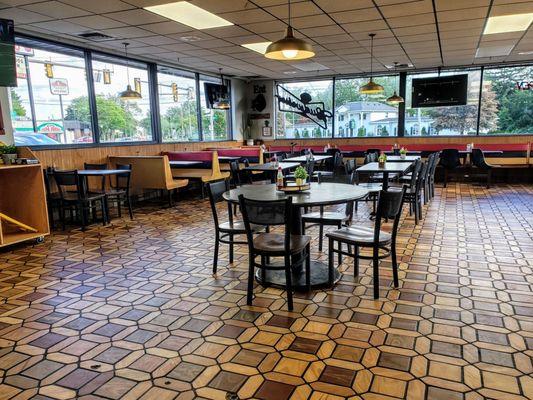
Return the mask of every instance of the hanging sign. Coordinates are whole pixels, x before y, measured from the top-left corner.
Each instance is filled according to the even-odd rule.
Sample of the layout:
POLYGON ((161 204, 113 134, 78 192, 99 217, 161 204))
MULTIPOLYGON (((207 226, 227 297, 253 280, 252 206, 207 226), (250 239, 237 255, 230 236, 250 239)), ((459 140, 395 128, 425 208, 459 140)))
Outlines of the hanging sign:
POLYGON ((61 78, 52 78, 54 79, 49 79, 50 90, 51 94, 56 95, 68 95, 69 93, 69 88, 67 79, 61 78))
POLYGON ((279 85, 276 85, 276 93, 275 97, 277 98, 279 111, 294 113, 302 116, 310 120, 323 129, 327 129, 327 119, 332 117, 332 112, 324 109, 324 102, 312 102, 312 98, 310 94, 305 92, 298 97, 286 89, 279 85))
POLYGON ((17 79, 27 79, 27 73, 25 61, 24 57, 19 55, 16 55, 16 75, 17 79))
POLYGON ((16 54, 24 55, 29 56, 34 56, 34 50, 33 48, 16 45, 15 46, 15 50, 16 54))

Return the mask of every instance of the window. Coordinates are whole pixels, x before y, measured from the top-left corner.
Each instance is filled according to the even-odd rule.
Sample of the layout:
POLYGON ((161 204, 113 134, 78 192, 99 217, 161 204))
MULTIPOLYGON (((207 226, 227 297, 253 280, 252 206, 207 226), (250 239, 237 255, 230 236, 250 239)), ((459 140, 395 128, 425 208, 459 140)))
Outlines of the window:
POLYGON ((386 98, 392 95, 394 91, 398 91, 398 87, 399 83, 398 76, 383 76, 381 77, 375 77, 375 82, 381 84, 385 89, 382 94, 372 95, 366 95, 359 92, 361 86, 368 82, 368 78, 338 79, 335 83, 335 103, 336 107, 335 111, 338 122, 335 127, 335 137, 342 137, 392 136, 397 128, 398 118, 398 109, 397 105, 393 105, 386 102, 386 98))
POLYGON ((85 63, 83 51, 49 45, 35 41, 22 42, 17 39, 17 81, 18 87, 11 88, 10 97, 12 122, 14 130, 15 141, 16 145, 48 145, 93 143, 92 119, 89 110, 88 89, 85 72, 85 63))
POLYGON ((198 124, 196 85, 194 74, 176 70, 160 66, 158 74, 159 107, 160 111, 162 138, 163 142, 192 141, 198 141, 200 138, 198 124))
MULTIPOLYGON (((203 75, 200 75, 200 91, 201 109, 202 127, 203 141, 221 140, 227 140, 229 131, 229 111, 213 109, 207 108, 204 87, 204 83, 208 82, 220 84, 222 79, 203 75)), ((233 108, 235 105, 231 104, 233 108)))
MULTIPOLYGON (((442 76, 449 76, 468 73, 468 87, 467 104, 460 106, 433 107, 431 108, 412 108, 412 98, 411 94, 412 88, 412 78, 438 77, 438 73, 419 74, 407 76, 407 87, 405 125, 406 136, 452 135, 476 135, 477 123, 480 82, 481 71, 477 70, 447 71, 440 74, 442 76)), ((487 124, 491 124, 496 115, 486 115, 487 119, 487 124)))
POLYGON ((125 60, 98 54, 93 56, 92 66, 93 70, 97 113, 101 143, 118 142, 149 141, 153 140, 150 106, 150 97, 148 81, 148 73, 146 64, 130 60, 128 68, 125 60), (134 101, 122 101, 118 95, 127 88, 128 83, 135 90, 141 93, 142 98, 134 101))
POLYGON ((529 133, 533 132, 533 83, 531 83, 533 76, 533 66, 524 66, 522 67, 514 67, 485 69, 483 76, 480 128, 480 134, 500 134, 529 133))
POLYGON ((276 138, 313 138, 332 137, 333 107, 333 80, 322 80, 320 81, 295 82, 277 83, 275 88, 277 95, 292 103, 281 102, 280 97, 276 102, 276 138), (298 106, 303 107, 308 104, 310 109, 312 117, 306 117, 289 110, 298 110, 298 106), (325 121, 315 114, 325 110, 327 114, 322 116, 325 121))

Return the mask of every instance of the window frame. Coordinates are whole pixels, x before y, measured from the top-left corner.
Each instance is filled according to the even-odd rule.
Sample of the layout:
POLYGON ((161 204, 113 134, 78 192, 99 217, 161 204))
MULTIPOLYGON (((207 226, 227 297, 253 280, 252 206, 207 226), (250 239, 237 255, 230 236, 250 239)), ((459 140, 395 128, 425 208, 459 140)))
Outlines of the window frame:
MULTIPOLYGON (((197 102, 198 108, 201 100, 199 93, 200 74, 210 78, 220 79, 219 75, 212 73, 194 71, 164 63, 151 62, 133 57, 114 54, 109 51, 101 50, 95 50, 53 40, 45 39, 22 33, 17 33, 15 37, 15 44, 22 45, 53 51, 53 47, 68 49, 82 53, 85 63, 89 104, 89 108, 91 116, 93 142, 84 144, 77 143, 50 145, 33 145, 28 147, 37 150, 54 150, 103 147, 130 146, 137 146, 142 145, 188 143, 234 141, 232 124, 234 107, 227 111, 227 134, 225 139, 209 140, 204 140, 201 118, 201 112, 199 108, 197 115, 199 135, 199 141, 162 141, 162 135, 160 119, 159 96, 157 77, 158 67, 163 67, 194 74, 197 102), (146 141, 111 142, 101 142, 96 102, 96 96, 92 63, 95 55, 119 59, 133 63, 138 63, 146 65, 148 77, 148 87, 150 99, 149 103, 151 116, 152 140, 146 141)), ((224 82, 228 87, 231 95, 231 81, 225 78, 224 82)), ((33 126, 35 117, 32 112, 32 124, 33 126)))

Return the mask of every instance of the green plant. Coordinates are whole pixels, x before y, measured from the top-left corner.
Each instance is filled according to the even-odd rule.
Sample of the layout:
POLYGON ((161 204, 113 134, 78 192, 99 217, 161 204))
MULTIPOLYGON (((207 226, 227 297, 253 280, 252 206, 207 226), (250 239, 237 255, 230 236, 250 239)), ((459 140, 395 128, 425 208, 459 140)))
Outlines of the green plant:
POLYGON ((399 150, 399 153, 403 155, 407 154, 407 149, 403 147, 399 150))
POLYGON ((0 146, 0 154, 17 154, 17 149, 15 145, 7 145, 3 146, 0 146))
POLYGON ((387 157, 385 153, 381 153, 378 159, 378 162, 383 163, 381 162, 385 162, 387 161, 387 157))
POLYGON ((304 180, 308 178, 308 174, 305 168, 301 166, 300 166, 295 169, 294 177, 297 179, 302 179, 304 180))

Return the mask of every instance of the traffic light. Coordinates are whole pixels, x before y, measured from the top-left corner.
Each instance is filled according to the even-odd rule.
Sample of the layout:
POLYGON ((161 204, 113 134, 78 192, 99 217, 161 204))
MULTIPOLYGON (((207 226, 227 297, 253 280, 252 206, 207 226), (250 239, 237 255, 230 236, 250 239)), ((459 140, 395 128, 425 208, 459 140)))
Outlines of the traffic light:
POLYGON ((179 98, 178 93, 178 88, 176 83, 172 83, 171 86, 172 93, 174 102, 178 102, 179 98))
POLYGON ((45 63, 45 73, 47 77, 48 78, 52 78, 54 77, 53 72, 53 64, 49 63, 45 63))

